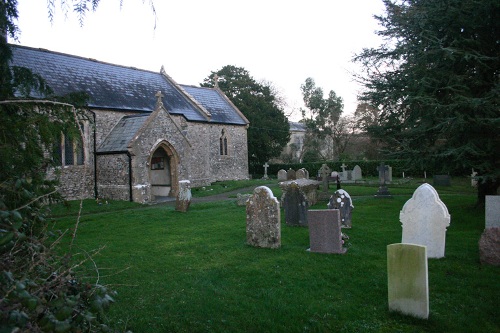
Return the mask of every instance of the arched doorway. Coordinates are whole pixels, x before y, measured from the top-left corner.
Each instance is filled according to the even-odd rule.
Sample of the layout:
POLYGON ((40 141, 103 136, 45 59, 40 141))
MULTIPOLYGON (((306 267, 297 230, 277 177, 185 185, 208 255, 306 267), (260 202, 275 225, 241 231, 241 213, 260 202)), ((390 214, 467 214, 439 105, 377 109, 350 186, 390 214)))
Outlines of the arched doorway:
POLYGON ((178 157, 172 146, 166 142, 161 142, 150 156, 150 165, 149 176, 151 187, 152 200, 156 200, 160 197, 176 197, 178 190, 178 177, 177 173, 178 157))

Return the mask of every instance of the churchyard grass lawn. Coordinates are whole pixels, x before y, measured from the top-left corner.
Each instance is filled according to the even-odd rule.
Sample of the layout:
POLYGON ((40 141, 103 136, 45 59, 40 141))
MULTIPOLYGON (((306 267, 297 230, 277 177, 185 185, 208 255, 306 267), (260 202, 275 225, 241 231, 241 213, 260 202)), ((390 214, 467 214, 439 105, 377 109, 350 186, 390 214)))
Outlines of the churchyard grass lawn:
MULTIPOLYGON (((188 213, 175 212, 173 205, 139 206, 135 204, 114 202, 98 207, 94 201, 84 201, 89 207, 81 218, 73 249, 77 262, 96 249, 103 247, 91 260, 77 269, 88 282, 103 284, 117 291, 116 301, 106 315, 119 329, 137 332, 455 332, 500 332, 500 297, 499 268, 479 265, 478 240, 484 228, 484 210, 474 208, 476 197, 474 191, 458 184, 441 192, 441 188, 436 188, 451 215, 451 225, 447 231, 445 259, 429 259, 430 318, 426 321, 388 312, 386 246, 401 241, 400 210, 419 184, 415 183, 407 188, 388 187, 395 196, 391 199, 375 199, 376 186, 345 186, 353 198, 352 229, 344 231, 350 236, 348 252, 344 255, 330 255, 306 252, 309 245, 308 229, 299 227, 289 227, 282 223, 282 248, 275 250, 254 248, 245 244, 246 211, 233 200, 214 202, 192 203, 188 213)), ((55 219, 54 228, 63 230, 75 226, 77 203, 72 201, 70 208, 55 219)), ((69 238, 65 238, 59 246, 60 252, 68 251, 69 238)), ((317 204, 314 209, 326 209, 326 201, 317 204)), ((276 195, 280 188, 273 186, 276 195)))

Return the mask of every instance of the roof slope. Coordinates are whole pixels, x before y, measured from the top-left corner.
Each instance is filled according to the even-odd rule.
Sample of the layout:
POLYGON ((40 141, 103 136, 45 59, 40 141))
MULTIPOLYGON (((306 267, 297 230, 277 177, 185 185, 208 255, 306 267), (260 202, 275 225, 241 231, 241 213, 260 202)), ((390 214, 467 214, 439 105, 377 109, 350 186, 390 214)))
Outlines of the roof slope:
POLYGON ((182 88, 197 101, 211 114, 212 122, 222 123, 241 124, 242 119, 248 124, 248 120, 238 111, 227 98, 219 89, 214 88, 194 87, 196 86, 181 85, 182 88))
MULTIPOLYGON (((63 95, 73 92, 85 92, 90 96, 89 107, 94 108, 146 112, 151 112, 155 109, 156 103, 155 94, 160 90, 163 95, 163 104, 170 114, 183 115, 188 121, 209 122, 213 121, 197 105, 190 97, 183 93, 179 86, 165 74, 112 64, 76 56, 44 50, 15 45, 11 45, 13 55, 11 65, 25 67, 42 76, 57 95, 63 95)), ((223 119, 231 119, 231 124, 246 125, 247 121, 234 106, 229 105, 233 110, 225 109, 231 115, 223 119)))
POLYGON ((120 152, 127 151, 128 145, 134 136, 146 121, 149 115, 138 115, 134 116, 126 116, 120 119, 120 120, 108 135, 97 150, 98 153, 111 152, 120 152))

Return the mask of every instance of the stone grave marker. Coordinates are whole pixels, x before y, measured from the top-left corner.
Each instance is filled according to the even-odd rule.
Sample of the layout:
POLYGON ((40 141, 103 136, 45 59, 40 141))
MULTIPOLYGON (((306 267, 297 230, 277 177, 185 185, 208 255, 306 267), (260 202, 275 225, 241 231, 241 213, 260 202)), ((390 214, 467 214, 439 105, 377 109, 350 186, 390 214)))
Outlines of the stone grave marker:
POLYGON ((478 183, 478 179, 477 178, 478 172, 474 171, 474 169, 472 169, 471 178, 471 187, 477 187, 478 183))
POLYGON ((179 181, 179 188, 178 193, 176 197, 176 211, 184 212, 188 212, 187 211, 190 205, 192 196, 191 194, 190 181, 188 180, 183 180, 179 181))
POLYGON ((451 186, 451 179, 449 175, 434 175, 433 178, 433 185, 436 186, 451 186))
POLYGON ((287 225, 294 226, 307 226, 308 200, 307 202, 306 196, 299 187, 299 185, 294 181, 287 186, 282 198, 283 202, 283 206, 285 214, 285 221, 287 225))
POLYGON ((377 168, 377 169, 379 173, 379 184, 380 184, 377 192, 375 195, 376 198, 391 198, 392 196, 389 191, 386 185, 387 181, 389 177, 389 166, 385 165, 382 161, 377 168))
POLYGON ((500 227, 490 227, 485 229, 480 238, 479 243, 480 260, 481 264, 485 264, 497 266, 500 266, 500 227))
POLYGON ((339 189, 332 195, 327 206, 330 209, 338 209, 340 212, 341 223, 342 227, 348 228, 352 228, 352 210, 354 207, 350 196, 345 190, 339 189))
POLYGON ((500 195, 485 195, 485 228, 496 227, 500 227, 500 195))
POLYGON ((287 180, 296 180, 296 174, 295 170, 294 170, 290 168, 287 172, 287 180))
POLYGON ((262 179, 269 179, 267 172, 267 170, 269 166, 267 162, 263 165, 264 169, 264 175, 262 179))
POLYGON ((354 181, 361 180, 362 178, 362 171, 359 165, 357 165, 353 168, 352 173, 352 178, 354 181))
POLYGON ((411 244, 391 244, 387 246, 388 297, 389 310, 398 312, 415 317, 424 319, 428 319, 429 313, 428 265, 427 262, 426 246, 411 244))
POLYGON ((300 170, 303 170, 305 175, 305 179, 309 179, 309 171, 307 169, 303 168, 300 170))
POLYGON ((322 164, 322 166, 319 170, 321 176, 322 184, 322 192, 320 195, 321 198, 328 198, 329 178, 331 171, 327 164, 322 164))
POLYGON ((264 186, 255 187, 253 194, 246 203, 246 232, 247 244, 256 247, 277 249, 281 244, 281 229, 280 206, 279 202, 268 187, 264 186))
POLYGON ((251 194, 245 194, 237 193, 237 206, 246 206, 246 201, 253 195, 251 194))
POLYGON ((400 220, 402 224, 402 243, 406 243, 422 245, 427 247, 427 254, 429 258, 442 258, 445 254, 446 228, 450 225, 450 215, 446 206, 440 199, 438 193, 430 184, 424 183, 417 188, 413 194, 412 198, 405 203, 400 213, 400 220))
POLYGON ((343 254, 348 250, 343 246, 340 218, 340 214, 339 210, 332 210, 310 210, 308 213, 308 219, 310 243, 310 251, 320 253, 332 253, 343 254))
POLYGON ((296 179, 306 179, 306 175, 305 174, 304 169, 299 169, 298 171, 297 169, 296 175, 296 179))
POLYGON ((278 181, 286 181, 287 179, 287 171, 283 169, 280 169, 277 174, 277 177, 278 181))

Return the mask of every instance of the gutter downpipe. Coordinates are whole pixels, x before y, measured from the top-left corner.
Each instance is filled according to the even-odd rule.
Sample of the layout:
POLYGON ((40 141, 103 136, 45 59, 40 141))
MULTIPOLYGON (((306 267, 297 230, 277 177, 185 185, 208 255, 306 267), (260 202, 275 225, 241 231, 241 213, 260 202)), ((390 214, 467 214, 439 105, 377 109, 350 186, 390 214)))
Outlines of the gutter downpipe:
POLYGON ((92 113, 93 117, 93 143, 94 149, 93 153, 94 157, 94 196, 96 200, 98 198, 98 194, 97 169, 97 153, 96 132, 96 114, 92 110, 88 110, 92 113))

